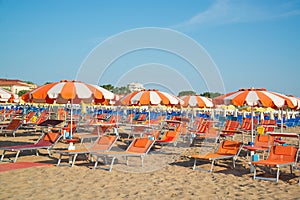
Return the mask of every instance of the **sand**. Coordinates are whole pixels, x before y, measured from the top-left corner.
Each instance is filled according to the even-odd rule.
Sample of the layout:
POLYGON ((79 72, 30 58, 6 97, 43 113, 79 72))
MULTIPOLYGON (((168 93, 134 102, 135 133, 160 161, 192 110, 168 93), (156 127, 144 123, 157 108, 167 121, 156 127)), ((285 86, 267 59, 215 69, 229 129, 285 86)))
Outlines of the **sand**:
MULTIPOLYGON (((192 152, 198 151, 197 147, 192 148, 183 145, 180 147, 165 147, 162 152, 158 149, 151 151, 149 155, 145 158, 145 166, 141 167, 139 158, 130 158, 129 163, 126 167, 124 159, 119 159, 114 166, 112 172, 100 169, 93 170, 93 163, 79 158, 79 160, 73 168, 66 166, 55 166, 58 155, 53 154, 53 157, 48 157, 45 151, 41 151, 42 155, 36 157, 32 152, 22 153, 17 162, 26 161, 48 163, 53 164, 53 166, 45 167, 35 167, 8 171, 0 173, 0 199, 111 199, 300 199, 300 187, 298 183, 300 171, 296 170, 291 175, 288 168, 282 168, 280 179, 278 183, 260 180, 253 180, 253 174, 250 173, 247 156, 243 151, 236 164, 236 168, 233 170, 231 162, 222 161, 215 166, 214 173, 210 173, 198 170, 192 171, 193 161, 186 156, 192 152)), ((40 134, 20 133, 16 138, 0 136, 0 145, 15 144, 26 142, 33 142, 40 134)), ((66 148, 67 144, 59 143, 55 149, 66 148)), ((209 164, 199 162, 199 166, 209 169, 209 164)))

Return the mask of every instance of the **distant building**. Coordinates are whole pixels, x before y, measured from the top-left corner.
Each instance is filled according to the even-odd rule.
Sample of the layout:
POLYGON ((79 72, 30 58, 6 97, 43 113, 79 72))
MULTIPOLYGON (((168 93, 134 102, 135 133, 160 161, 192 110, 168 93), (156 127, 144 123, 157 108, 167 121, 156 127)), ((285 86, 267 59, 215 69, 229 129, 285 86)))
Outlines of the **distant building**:
POLYGON ((24 90, 31 90, 37 88, 37 85, 35 84, 29 84, 20 80, 5 79, 1 79, 0 77, 0 87, 8 90, 16 94, 18 94, 19 91, 24 90))
POLYGON ((135 82, 131 82, 133 83, 130 83, 127 85, 129 89, 131 92, 136 91, 140 91, 144 89, 145 89, 143 85, 143 84, 135 82))

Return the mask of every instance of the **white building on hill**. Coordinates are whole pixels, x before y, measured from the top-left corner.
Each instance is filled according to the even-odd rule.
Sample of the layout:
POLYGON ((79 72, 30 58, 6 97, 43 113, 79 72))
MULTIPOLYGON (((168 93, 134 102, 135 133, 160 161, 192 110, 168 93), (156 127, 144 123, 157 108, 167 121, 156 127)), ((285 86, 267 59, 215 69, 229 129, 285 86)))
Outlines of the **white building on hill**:
POLYGON ((144 89, 145 89, 143 85, 143 84, 135 82, 130 82, 132 83, 128 83, 128 85, 127 85, 129 90, 132 92, 135 91, 140 91, 144 89))

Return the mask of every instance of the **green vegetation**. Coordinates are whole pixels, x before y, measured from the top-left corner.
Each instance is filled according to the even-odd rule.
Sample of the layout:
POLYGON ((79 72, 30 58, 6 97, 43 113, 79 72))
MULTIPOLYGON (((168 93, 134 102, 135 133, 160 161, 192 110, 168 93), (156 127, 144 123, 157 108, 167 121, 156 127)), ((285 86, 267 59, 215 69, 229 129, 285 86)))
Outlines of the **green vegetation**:
POLYGON ((223 94, 216 92, 205 92, 199 95, 207 97, 211 98, 214 98, 219 96, 223 94))
POLYGON ((179 92, 178 96, 180 97, 183 96, 190 95, 194 95, 197 93, 193 91, 182 91, 180 92, 179 92))
POLYGON ((124 86, 120 87, 114 87, 114 86, 110 84, 105 84, 107 85, 102 85, 100 86, 114 93, 115 94, 129 94, 131 92, 128 87, 124 86))
POLYGON ((20 90, 18 93, 19 98, 20 97, 24 94, 30 91, 31 90, 20 90))
MULTIPOLYGON (((216 92, 205 92, 199 95, 202 96, 206 96, 204 97, 214 98, 219 96, 223 94, 216 92)), ((193 95, 197 94, 193 91, 180 91, 178 95, 179 97, 189 95, 193 95)))

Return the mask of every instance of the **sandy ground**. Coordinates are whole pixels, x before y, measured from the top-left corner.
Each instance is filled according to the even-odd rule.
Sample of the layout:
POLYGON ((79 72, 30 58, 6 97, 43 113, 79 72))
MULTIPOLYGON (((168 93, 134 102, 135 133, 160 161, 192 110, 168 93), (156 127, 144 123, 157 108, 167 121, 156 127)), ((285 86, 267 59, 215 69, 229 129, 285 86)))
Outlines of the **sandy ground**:
MULTIPOLYGON (((101 169, 93 169, 94 162, 86 161, 83 157, 79 157, 76 165, 72 168, 68 166, 56 166, 58 155, 53 153, 53 157, 48 157, 45 151, 42 150, 40 156, 35 156, 33 152, 22 152, 17 162, 35 162, 50 163, 54 166, 46 167, 35 167, 8 171, 0 173, 0 199, 300 199, 300 187, 298 183, 300 171, 296 170, 291 175, 288 168, 282 168, 279 183, 269 181, 253 180, 253 175, 250 171, 248 163, 249 159, 246 156, 246 152, 242 151, 234 169, 233 170, 231 161, 223 161, 218 163, 214 169, 214 173, 210 173, 198 170, 192 171, 193 161, 187 157, 191 153, 199 151, 199 147, 188 147, 187 143, 182 142, 176 147, 170 146, 163 148, 161 152, 158 148, 151 151, 145 159, 145 165, 141 168, 139 158, 129 158, 129 166, 125 166, 125 159, 118 159, 111 173, 101 169)), ((26 143, 35 141, 41 133, 25 133, 22 131, 15 138, 0 136, 0 146, 26 143)), ((208 169, 210 164, 198 162, 198 166, 208 169)), ((68 144, 58 143, 56 149, 66 148, 68 144)), ((119 146, 124 149, 124 143, 118 141, 119 146)), ((286 131, 299 131, 295 129, 286 131)), ((67 163, 67 158, 62 161, 67 163)), ((101 168, 108 166, 100 165, 101 168)))

